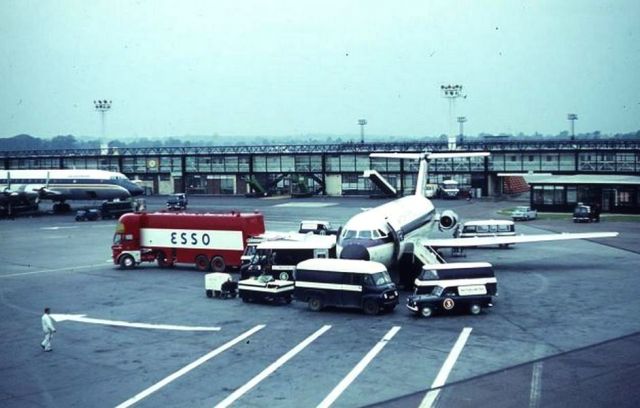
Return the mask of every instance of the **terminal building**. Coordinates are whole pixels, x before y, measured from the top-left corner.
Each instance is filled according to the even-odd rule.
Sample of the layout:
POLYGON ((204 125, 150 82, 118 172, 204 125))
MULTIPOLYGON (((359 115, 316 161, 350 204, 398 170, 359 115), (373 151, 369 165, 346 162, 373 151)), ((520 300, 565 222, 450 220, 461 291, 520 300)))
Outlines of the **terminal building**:
MULTIPOLYGON (((370 158, 368 154, 376 152, 442 152, 448 149, 447 142, 408 142, 404 143, 346 143, 342 144, 133 148, 118 148, 83 150, 45 150, 0 152, 3 169, 101 169, 122 172, 133 180, 139 180, 149 194, 168 194, 176 192, 209 195, 249 195, 290 194, 294 196, 324 195, 335 196, 362 195, 402 195, 413 193, 417 174, 417 162, 409 160, 370 158)), ((439 160, 431 161, 429 169, 429 183, 441 185, 444 180, 456 180, 461 188, 477 196, 489 197, 531 191, 531 205, 541 210, 568 211, 578 202, 600 201, 603 210, 640 213, 640 141, 626 141, 604 139, 591 141, 569 140, 520 141, 498 140, 469 141, 458 145, 456 151, 465 152, 487 151, 492 154, 488 157, 439 160), (520 175, 542 173, 548 175, 545 181, 525 183, 520 175), (582 179, 568 179, 564 176, 590 176, 582 179), (609 176, 629 176, 623 179, 613 179, 609 176)))

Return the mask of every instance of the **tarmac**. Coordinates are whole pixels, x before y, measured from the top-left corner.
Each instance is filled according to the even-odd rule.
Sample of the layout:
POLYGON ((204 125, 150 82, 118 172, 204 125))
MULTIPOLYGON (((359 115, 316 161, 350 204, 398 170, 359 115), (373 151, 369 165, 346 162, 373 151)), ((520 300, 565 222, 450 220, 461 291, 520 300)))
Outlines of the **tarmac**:
MULTIPOLYGON (((621 236, 609 239, 519 244, 507 249, 481 248, 467 250, 465 259, 445 256, 449 262, 487 261, 495 265, 499 294, 493 307, 478 316, 462 315, 417 318, 403 306, 409 291, 401 291, 401 304, 391 313, 368 317, 360 311, 331 308, 314 314, 301 301, 286 305, 246 304, 237 299, 209 299, 205 295, 203 274, 186 264, 167 270, 148 263, 133 270, 121 270, 112 263, 110 247, 116 221, 75 222, 71 214, 0 219, 0 315, 4 328, 0 341, 0 404, 4 407, 128 407, 201 407, 224 406, 252 407, 361 406, 482 406, 511 407, 637 405, 640 394, 637 384, 640 367, 640 312, 640 251, 638 222, 603 222, 596 224, 574 224, 567 220, 517 222, 517 232, 528 234, 569 231, 619 231, 621 236), (39 344, 43 336, 39 318, 46 306, 59 316, 52 352, 43 354, 39 344)), ((190 197, 189 211, 262 211, 268 230, 294 231, 301 219, 326 219, 339 226, 357 212, 385 201, 362 198, 290 198, 190 197)), ((465 219, 505 218, 496 212, 519 203, 478 201, 435 201, 436 208, 456 210, 465 219)), ((164 197, 148 197, 149 210, 162 209, 164 197)))

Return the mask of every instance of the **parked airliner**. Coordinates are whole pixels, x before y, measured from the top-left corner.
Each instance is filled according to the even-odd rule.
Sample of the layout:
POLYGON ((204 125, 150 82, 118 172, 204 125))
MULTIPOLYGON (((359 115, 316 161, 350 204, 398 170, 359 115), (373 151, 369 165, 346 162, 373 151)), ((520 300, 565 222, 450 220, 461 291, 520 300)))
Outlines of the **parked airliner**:
POLYGON ((52 169, 50 170, 0 170, 0 208, 10 214, 15 210, 29 208, 36 208, 40 200, 51 200, 55 202, 53 211, 68 211, 69 207, 65 200, 103 200, 124 199, 143 194, 143 189, 121 173, 102 170, 84 170, 52 169))
POLYGON ((488 156, 489 152, 474 152, 470 153, 373 153, 370 157, 420 160, 415 193, 367 210, 356 215, 349 219, 339 233, 337 241, 337 253, 340 258, 349 259, 361 259, 381 262, 389 268, 395 266, 403 255, 411 254, 421 259, 422 263, 438 263, 440 260, 435 252, 425 248, 439 248, 448 247, 461 248, 465 247, 576 239, 616 237, 618 232, 576 233, 524 235, 505 237, 431 239, 427 236, 436 224, 441 230, 450 230, 455 227, 458 221, 458 215, 452 210, 442 211, 438 217, 433 202, 423 195, 427 176, 428 161, 435 159, 452 159, 466 157, 481 157, 488 156))

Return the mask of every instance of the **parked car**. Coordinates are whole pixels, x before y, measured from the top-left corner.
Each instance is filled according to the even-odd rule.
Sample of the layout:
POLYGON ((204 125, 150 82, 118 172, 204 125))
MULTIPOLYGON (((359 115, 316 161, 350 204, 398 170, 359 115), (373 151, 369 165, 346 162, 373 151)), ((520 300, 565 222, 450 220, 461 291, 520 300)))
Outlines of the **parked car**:
POLYGON ((446 287, 436 286, 430 294, 420 294, 410 295, 407 299, 406 307, 417 315, 424 317, 429 317, 436 313, 441 313, 466 312, 475 315, 480 314, 483 308, 493 307, 492 296, 486 291, 486 285, 465 285, 450 287, 446 287))
POLYGON ((99 219, 100 217, 100 213, 98 209, 89 209, 85 210, 78 210, 76 214, 75 219, 77 221, 95 221, 99 219))
POLYGON ((598 209, 594 206, 590 206, 579 203, 574 209, 573 220, 574 223, 583 222, 600 222, 600 214, 598 209))
POLYGON ((101 215, 103 219, 111 218, 116 219, 122 215, 136 210, 137 202, 134 200, 129 199, 127 200, 123 200, 103 201, 100 208, 101 215))
POLYGON ((537 218, 537 210, 531 208, 527 206, 517 206, 512 212, 511 216, 513 220, 531 220, 537 218))
POLYGON ((168 210, 186 210, 188 202, 186 194, 182 193, 173 194, 168 197, 166 204, 168 210))

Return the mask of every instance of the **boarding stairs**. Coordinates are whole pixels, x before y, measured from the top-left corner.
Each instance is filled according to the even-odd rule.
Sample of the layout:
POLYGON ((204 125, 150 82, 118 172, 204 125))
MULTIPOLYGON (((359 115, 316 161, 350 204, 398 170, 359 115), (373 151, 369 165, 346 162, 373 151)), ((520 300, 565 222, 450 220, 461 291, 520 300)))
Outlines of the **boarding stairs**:
POLYGON ((436 250, 429 246, 424 245, 418 241, 419 242, 415 242, 413 248, 414 262, 422 264, 423 265, 447 263, 440 255, 436 250))
POLYGON ((530 187, 523 176, 505 176, 503 182, 503 192, 506 194, 515 194, 528 192, 530 189, 530 187))
POLYGON ((385 194, 389 196, 397 196, 397 190, 376 170, 366 170, 363 176, 368 178, 385 194))

